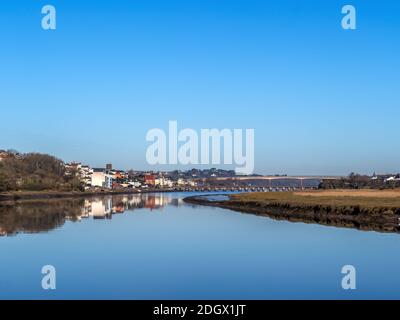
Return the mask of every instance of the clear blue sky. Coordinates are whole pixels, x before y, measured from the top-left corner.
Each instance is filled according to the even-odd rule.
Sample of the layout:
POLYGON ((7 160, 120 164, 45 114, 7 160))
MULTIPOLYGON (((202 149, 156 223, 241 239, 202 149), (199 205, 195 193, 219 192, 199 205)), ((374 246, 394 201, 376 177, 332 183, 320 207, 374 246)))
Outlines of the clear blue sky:
POLYGON ((21 1, 2 0, 0 6, 0 107, 1 113, 0 148, 13 148, 24 152, 35 151, 53 154, 67 161, 78 160, 93 166, 101 166, 108 161, 121 168, 147 169, 145 152, 148 145, 145 140, 146 131, 154 127, 167 128, 168 120, 178 120, 180 128, 254 128, 256 140, 255 171, 261 173, 314 174, 347 174, 352 171, 369 173, 400 171, 399 125, 400 109, 400 2, 384 0, 342 1, 330 0, 310 1, 201 0, 84 1, 21 1), (357 8, 357 31, 346 31, 341 28, 341 7, 350 3, 357 8), (44 31, 41 27, 41 6, 51 4, 57 8, 57 31, 44 31))

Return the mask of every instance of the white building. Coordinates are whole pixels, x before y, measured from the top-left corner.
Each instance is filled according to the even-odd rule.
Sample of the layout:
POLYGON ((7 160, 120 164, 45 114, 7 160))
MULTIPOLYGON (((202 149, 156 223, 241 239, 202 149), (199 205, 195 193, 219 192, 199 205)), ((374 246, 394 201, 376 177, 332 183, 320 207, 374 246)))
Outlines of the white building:
POLYGON ((96 172, 98 171, 94 172, 93 173, 91 177, 91 186, 94 187, 98 187, 103 188, 112 189, 113 180, 112 176, 107 174, 104 172, 96 172))
POLYGON ((180 186, 188 186, 195 187, 197 186, 197 182, 193 180, 188 180, 180 178, 177 181, 177 185, 180 186))
POLYGON ((140 188, 142 184, 138 181, 131 181, 127 183, 129 184, 128 185, 134 188, 140 188))
POLYGON ((173 181, 167 178, 163 177, 160 177, 155 179, 155 186, 166 187, 173 187, 174 183, 173 181))
POLYGON ((93 171, 89 166, 82 166, 79 173, 80 175, 81 181, 84 183, 85 187, 85 188, 89 188, 91 186, 93 171))
POLYGON ((74 174, 75 175, 80 179, 86 189, 90 188, 92 179, 93 169, 86 165, 82 165, 81 163, 73 162, 72 163, 68 163, 65 165, 66 171, 66 175, 69 176, 74 174))

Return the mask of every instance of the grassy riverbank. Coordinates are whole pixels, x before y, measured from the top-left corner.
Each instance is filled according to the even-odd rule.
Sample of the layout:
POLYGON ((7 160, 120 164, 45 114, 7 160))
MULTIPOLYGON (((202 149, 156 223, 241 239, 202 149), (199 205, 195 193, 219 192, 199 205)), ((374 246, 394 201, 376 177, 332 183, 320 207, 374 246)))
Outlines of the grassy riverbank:
POLYGON ((400 190, 331 190, 327 191, 312 191, 272 193, 253 193, 232 195, 228 201, 209 201, 203 197, 190 197, 184 200, 189 203, 216 206, 233 210, 267 216, 279 220, 286 220, 296 222, 318 223, 328 225, 378 231, 399 232, 400 204, 400 190))
POLYGON ((306 206, 324 206, 345 207, 347 206, 365 208, 400 208, 400 189, 395 190, 334 190, 312 191, 264 193, 257 193, 241 194, 232 196, 232 200, 236 201, 249 202, 257 201, 261 204, 279 203, 282 204, 306 206))

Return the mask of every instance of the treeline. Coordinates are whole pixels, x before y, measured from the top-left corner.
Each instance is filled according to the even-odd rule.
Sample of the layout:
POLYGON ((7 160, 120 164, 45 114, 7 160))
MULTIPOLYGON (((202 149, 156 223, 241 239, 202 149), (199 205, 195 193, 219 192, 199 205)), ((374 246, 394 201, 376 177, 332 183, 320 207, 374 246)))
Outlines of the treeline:
MULTIPOLYGON (((372 178, 369 176, 352 173, 347 177, 339 179, 324 180, 320 183, 319 188, 322 189, 385 189, 400 188, 400 181, 386 181, 385 177, 378 177, 372 178)), ((396 177, 399 178, 398 174, 396 177)))
POLYGON ((47 154, 31 153, 25 154, 9 153, 9 155, 0 162, 0 192, 13 191, 70 191, 81 190, 81 183, 79 178, 74 174, 67 175, 63 161, 47 154))

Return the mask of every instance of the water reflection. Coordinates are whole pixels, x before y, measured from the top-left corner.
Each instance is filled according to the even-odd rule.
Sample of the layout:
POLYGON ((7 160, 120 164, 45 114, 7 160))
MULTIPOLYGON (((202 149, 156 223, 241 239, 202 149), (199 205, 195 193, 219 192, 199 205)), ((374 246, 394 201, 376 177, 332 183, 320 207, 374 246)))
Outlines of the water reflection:
POLYGON ((0 236, 11 236, 20 233, 32 233, 45 232, 62 226, 67 220, 74 221, 91 218, 96 219, 112 219, 113 214, 120 214, 137 209, 148 209, 152 210, 161 209, 167 205, 178 206, 182 204, 182 200, 178 198, 174 198, 171 194, 162 194, 123 195, 103 197, 98 197, 82 199, 44 200, 26 201, 14 203, 4 203, 0 204, 0 236))

